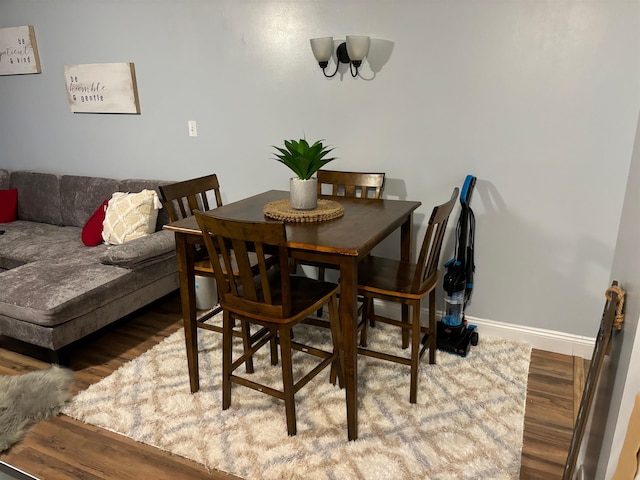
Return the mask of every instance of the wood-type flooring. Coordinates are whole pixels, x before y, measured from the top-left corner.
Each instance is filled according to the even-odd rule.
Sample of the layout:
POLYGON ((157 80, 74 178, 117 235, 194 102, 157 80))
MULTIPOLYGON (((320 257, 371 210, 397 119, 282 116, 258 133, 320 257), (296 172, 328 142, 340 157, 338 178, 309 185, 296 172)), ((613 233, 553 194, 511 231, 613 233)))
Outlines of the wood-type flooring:
MULTIPOLYGON (((24 439, 7 451, 0 454, 0 460, 13 465, 43 480, 83 479, 138 480, 146 479, 159 480, 203 479, 226 480, 237 478, 221 472, 209 472, 198 464, 105 430, 61 415, 49 421, 41 422, 30 429, 24 439)), ((585 367, 581 359, 533 349, 528 384, 522 458, 521 479, 560 479, 571 438, 574 418, 581 392, 585 367)), ((75 345, 70 353, 70 367, 77 373, 73 391, 79 391, 107 376, 119 367, 155 345, 182 326, 179 295, 174 293, 75 345)), ((49 367, 44 354, 3 337, 0 341, 0 374, 18 374, 49 367), (18 352, 27 350, 28 356, 18 352)))

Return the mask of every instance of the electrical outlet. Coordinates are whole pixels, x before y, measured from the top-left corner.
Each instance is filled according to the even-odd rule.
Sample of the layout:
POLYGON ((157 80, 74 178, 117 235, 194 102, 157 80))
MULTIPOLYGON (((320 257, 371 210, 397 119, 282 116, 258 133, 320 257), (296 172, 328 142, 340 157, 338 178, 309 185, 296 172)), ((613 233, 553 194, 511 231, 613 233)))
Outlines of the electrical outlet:
POLYGON ((188 123, 188 128, 189 136, 192 137, 197 137, 197 130, 196 121, 194 120, 189 120, 188 123))

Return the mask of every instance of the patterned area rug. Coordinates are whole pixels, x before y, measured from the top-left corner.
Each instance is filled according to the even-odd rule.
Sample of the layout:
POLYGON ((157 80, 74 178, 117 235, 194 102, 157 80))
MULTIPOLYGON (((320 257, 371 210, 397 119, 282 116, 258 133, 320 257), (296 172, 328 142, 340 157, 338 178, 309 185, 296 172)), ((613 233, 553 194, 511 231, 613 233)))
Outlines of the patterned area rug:
MULTIPOLYGON (((352 442, 347 441, 345 393, 328 382, 328 369, 296 394, 298 433, 296 437, 287 437, 284 406, 281 401, 240 386, 233 386, 231 409, 221 410, 221 335, 199 329, 200 392, 190 394, 183 333, 181 329, 152 349, 76 396, 62 412, 70 416, 193 460, 211 469, 221 470, 246 479, 507 479, 519 479, 527 378, 530 358, 530 345, 507 340, 480 337, 480 342, 466 358, 438 351, 438 364, 432 366, 423 358, 419 383, 418 404, 409 404, 409 367, 359 356, 359 440, 352 442)), ((370 330, 370 345, 399 351, 400 333, 382 324, 370 330)), ((268 347, 255 363, 255 379, 274 379, 272 383, 280 388, 280 369, 269 364, 268 347)), ((296 330, 296 337, 326 342, 325 331, 301 325, 304 331, 296 330)), ((298 352, 297 364, 304 362, 308 356, 298 352)))

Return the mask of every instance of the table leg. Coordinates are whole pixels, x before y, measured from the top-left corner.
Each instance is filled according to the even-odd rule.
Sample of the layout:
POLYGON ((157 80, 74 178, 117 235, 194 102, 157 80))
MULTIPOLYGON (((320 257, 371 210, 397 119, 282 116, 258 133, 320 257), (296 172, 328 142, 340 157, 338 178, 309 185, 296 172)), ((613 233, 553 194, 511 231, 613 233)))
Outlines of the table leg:
POLYGON ((340 303, 339 308, 342 333, 344 364, 344 381, 346 396, 348 439, 353 440, 358 439, 357 401, 358 396, 357 387, 357 272, 357 257, 346 257, 341 260, 340 267, 340 303))
POLYGON ((410 213, 401 227, 401 260, 406 261, 410 261, 412 252, 413 230, 413 213, 410 213))
POLYGON ((197 334, 195 299, 194 255, 193 248, 187 241, 187 236, 179 233, 175 234, 182 311, 186 345, 187 358, 191 392, 193 393, 199 391, 199 376, 197 334))
MULTIPOLYGON (((401 260, 406 261, 410 261, 412 252, 413 222, 413 215, 411 212, 401 227, 401 260)), ((409 306, 403 304, 401 307, 401 314, 402 322, 408 323, 409 319, 409 306)), ((409 330, 403 328, 402 333, 402 348, 408 348, 409 344, 409 330)))

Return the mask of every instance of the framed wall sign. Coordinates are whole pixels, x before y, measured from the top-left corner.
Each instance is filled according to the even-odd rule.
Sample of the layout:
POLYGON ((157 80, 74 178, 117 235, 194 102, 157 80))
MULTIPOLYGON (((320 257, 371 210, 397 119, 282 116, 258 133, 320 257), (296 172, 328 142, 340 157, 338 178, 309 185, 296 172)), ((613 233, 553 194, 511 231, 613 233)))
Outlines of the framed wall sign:
POLYGON ((140 108, 134 67, 134 63, 102 63, 94 64, 64 65, 64 71, 66 88, 68 100, 71 112, 76 113, 109 113, 140 114, 140 108))
POLYGON ((0 28, 0 75, 6 75, 29 74, 41 73, 41 68, 35 36, 35 31, 32 25, 15 27, 0 28))

